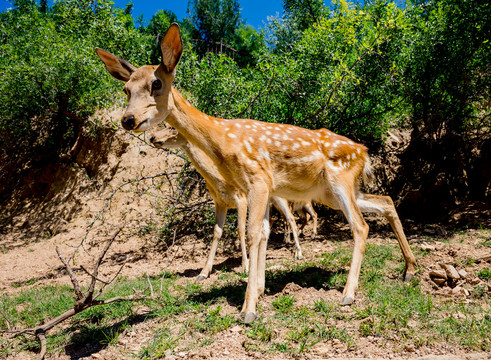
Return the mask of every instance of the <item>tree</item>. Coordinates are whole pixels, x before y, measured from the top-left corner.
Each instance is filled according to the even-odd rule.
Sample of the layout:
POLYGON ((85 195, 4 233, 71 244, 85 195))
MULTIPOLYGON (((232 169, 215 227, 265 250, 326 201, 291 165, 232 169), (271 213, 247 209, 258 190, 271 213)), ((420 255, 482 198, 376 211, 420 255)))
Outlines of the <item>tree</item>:
MULTIPOLYGON (((0 199, 11 194, 17 182, 29 172, 45 168, 63 158, 70 158, 76 155, 72 150, 78 139, 97 130, 96 122, 87 123, 87 119, 99 108, 114 105, 115 95, 121 93, 119 85, 110 81, 94 53, 96 46, 118 53, 125 49, 121 56, 135 63, 147 63, 149 50, 155 44, 127 23, 132 16, 114 8, 110 1, 76 0, 57 1, 46 13, 42 13, 35 2, 27 0, 16 1, 13 9, 0 14, 0 45, 2 49, 0 60, 0 93, 3 97, 0 106, 0 199)), ((49 186, 49 179, 37 181, 36 186, 41 192, 49 186)))
POLYGON ((238 29, 241 22, 240 15, 239 0, 189 0, 188 12, 195 29, 195 36, 200 39, 205 41, 214 43, 219 42, 232 43, 235 37, 235 31, 238 29))
POLYGON ((142 29, 143 33, 150 35, 155 39, 155 46, 152 47, 150 57, 150 64, 157 64, 160 62, 161 58, 159 47, 160 41, 168 28, 173 22, 177 22, 177 16, 172 11, 168 10, 160 10, 154 14, 149 22, 148 26, 142 29))
POLYGON ((415 29, 401 38, 404 43, 401 47, 400 58, 405 97, 410 115, 411 142, 402 156, 401 181, 395 183, 396 191, 415 195, 404 200, 408 208, 418 208, 420 216, 428 218, 440 213, 442 209, 452 208, 457 203, 471 199, 483 201, 490 198, 491 176, 489 169, 491 136, 490 130, 491 65, 491 6, 489 2, 477 2, 470 0, 441 0, 424 2, 408 10, 408 19, 415 29))
POLYGON ((299 30, 303 31, 319 21, 326 11, 324 0, 284 0, 283 5, 286 16, 294 19, 298 26, 299 30))

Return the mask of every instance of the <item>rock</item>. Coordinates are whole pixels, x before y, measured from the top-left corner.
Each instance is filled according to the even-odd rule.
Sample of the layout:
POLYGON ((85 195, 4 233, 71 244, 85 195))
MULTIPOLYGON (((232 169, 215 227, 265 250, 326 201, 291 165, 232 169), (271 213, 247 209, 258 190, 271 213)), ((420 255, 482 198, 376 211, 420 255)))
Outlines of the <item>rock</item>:
POLYGON ((429 276, 435 278, 441 278, 446 280, 447 278, 447 274, 445 270, 432 270, 429 272, 429 276))
POLYGON ((454 266, 447 264, 440 264, 442 263, 438 264, 445 270, 447 277, 448 278, 453 279, 451 280, 456 281, 460 279, 460 276, 454 266))
POLYGON ((434 251, 436 249, 435 246, 427 244, 428 243, 422 243, 420 247, 421 247, 421 250, 426 251, 434 251))
POLYGON ((405 344, 404 347, 405 350, 409 352, 414 352, 415 350, 415 348, 413 344, 405 344))
POLYGON ((411 328, 415 328, 420 324, 417 321, 413 320, 409 320, 407 324, 408 327, 411 328))
POLYGON ((431 280, 436 284, 439 286, 443 286, 445 284, 446 280, 447 279, 441 278, 432 278, 431 280))
POLYGON ((315 354, 319 356, 324 357, 331 353, 332 352, 332 348, 328 344, 320 342, 311 347, 311 351, 315 354))
POLYGON ((456 286, 456 287, 452 289, 452 295, 459 296, 464 296, 464 297, 469 295, 469 292, 464 288, 460 286, 456 286))
POLYGON ((230 327, 230 331, 239 333, 243 331, 243 328, 241 326, 237 325, 233 326, 231 329, 230 327))
POLYGON ((468 272, 466 270, 462 269, 458 270, 458 272, 461 278, 465 278, 464 279, 468 276, 468 272))

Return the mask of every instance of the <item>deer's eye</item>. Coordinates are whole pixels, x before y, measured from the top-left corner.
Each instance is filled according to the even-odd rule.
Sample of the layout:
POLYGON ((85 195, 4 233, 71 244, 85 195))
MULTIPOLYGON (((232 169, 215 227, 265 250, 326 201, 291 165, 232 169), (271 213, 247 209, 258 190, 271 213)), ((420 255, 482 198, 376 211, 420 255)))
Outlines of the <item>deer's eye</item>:
POLYGON ((152 93, 154 90, 158 90, 162 88, 162 84, 160 80, 158 79, 157 79, 153 81, 152 86, 152 93))

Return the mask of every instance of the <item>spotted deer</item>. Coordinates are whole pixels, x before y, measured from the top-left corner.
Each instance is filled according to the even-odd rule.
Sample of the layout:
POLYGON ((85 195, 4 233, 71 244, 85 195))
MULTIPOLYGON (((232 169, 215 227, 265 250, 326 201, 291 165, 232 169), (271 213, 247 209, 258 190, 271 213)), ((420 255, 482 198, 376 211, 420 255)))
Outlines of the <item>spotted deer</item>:
POLYGON ((171 24, 160 43, 162 58, 160 65, 148 65, 138 68, 110 53, 96 48, 97 53, 112 76, 126 83, 124 89, 128 96, 128 105, 122 118, 122 128, 134 131, 144 131, 163 121, 174 128, 210 158, 221 176, 245 194, 248 208, 247 237, 249 248, 249 275, 244 302, 241 312, 245 323, 250 323, 256 319, 256 305, 265 288, 265 267, 267 240, 269 235, 269 203, 272 196, 284 198, 290 201, 316 201, 343 212, 350 226, 354 240, 353 256, 347 280, 340 302, 344 305, 353 304, 369 229, 362 215, 362 211, 379 213, 386 217, 395 233, 405 260, 404 278, 408 280, 414 276, 416 262, 408 243, 391 197, 365 194, 359 190, 359 179, 371 177, 371 166, 366 147, 325 129, 310 130, 291 125, 269 123, 247 119, 227 120, 208 116, 192 106, 172 85, 176 75, 175 71, 183 52, 183 46, 179 25, 171 24))
MULTIPOLYGON (((292 213, 296 212, 302 216, 304 220, 302 224, 298 230, 298 236, 303 233, 304 228, 308 224, 309 220, 309 215, 313 222, 313 228, 311 236, 312 241, 317 235, 317 224, 318 216, 313 207, 311 201, 307 202, 294 202, 290 203, 290 209, 292 213)), ((290 227, 286 225, 285 234, 285 242, 289 241, 290 235, 290 227)))
MULTIPOLYGON (((222 236, 227 210, 237 208, 239 240, 241 245, 242 261, 243 269, 247 271, 248 267, 247 251, 245 239, 245 223, 247 211, 247 198, 240 188, 236 188, 223 177, 216 168, 212 160, 202 151, 196 146, 188 142, 184 136, 172 128, 168 127, 155 132, 150 138, 150 142, 157 148, 182 148, 186 153, 194 166, 206 181, 206 186, 210 193, 215 205, 215 214, 216 224, 214 230, 214 234, 210 252, 205 265, 197 279, 202 280, 208 277, 212 269, 214 259, 219 240, 222 236)), ((272 204, 279 210, 286 220, 293 234, 296 248, 295 258, 301 259, 303 256, 298 237, 298 232, 294 218, 287 201, 281 198, 272 197, 272 204)), ((312 207, 311 203, 299 203, 295 205, 299 211, 306 207, 308 212, 312 207)))

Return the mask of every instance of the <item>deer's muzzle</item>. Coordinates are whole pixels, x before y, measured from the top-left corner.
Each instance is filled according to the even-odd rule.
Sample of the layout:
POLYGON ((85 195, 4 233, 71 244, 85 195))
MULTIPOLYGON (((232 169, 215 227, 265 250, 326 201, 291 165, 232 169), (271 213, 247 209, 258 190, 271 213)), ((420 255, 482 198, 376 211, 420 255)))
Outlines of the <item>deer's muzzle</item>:
POLYGON ((126 115, 122 118, 121 122, 124 129, 129 130, 133 130, 133 129, 135 125, 135 119, 133 115, 126 115))

